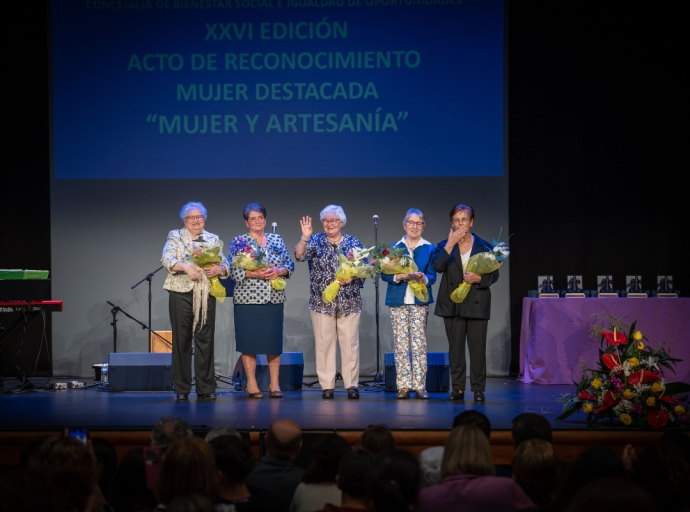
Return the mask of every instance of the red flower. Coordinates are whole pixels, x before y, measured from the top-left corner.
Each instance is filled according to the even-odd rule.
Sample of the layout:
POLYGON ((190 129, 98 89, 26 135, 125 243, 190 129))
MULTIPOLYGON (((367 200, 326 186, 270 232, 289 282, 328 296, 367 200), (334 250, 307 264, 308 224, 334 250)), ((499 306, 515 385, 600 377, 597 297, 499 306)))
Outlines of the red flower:
POLYGON ((664 409, 659 409, 648 413, 647 417, 647 421, 649 425, 658 430, 666 425, 668 421, 670 416, 669 412, 664 409))
POLYGON ((610 390, 605 393, 604 398, 603 404, 599 407, 595 408, 594 410, 597 414, 601 412, 609 409, 614 406, 618 404, 621 400, 620 398, 616 398, 610 390))
POLYGON ((659 397, 658 400, 665 402, 671 405, 676 405, 676 401, 673 397, 667 396, 661 396, 663 397, 659 397))
POLYGON ((608 343, 612 345, 616 345, 627 344, 628 340, 626 336, 619 332, 600 331, 605 338, 608 342, 608 343))
POLYGON ((655 382, 661 380, 661 377, 657 374, 653 372, 642 370, 632 373, 628 378, 628 384, 633 385, 642 384, 650 382, 655 382))
MULTIPOLYGON (((618 356, 610 353, 602 354, 602 361, 609 370, 613 370, 616 366, 620 366, 620 360, 618 356)), ((619 374, 622 370, 618 369, 620 370, 615 373, 619 374)))
POLYGON ((385 247, 382 252, 383 257, 384 256, 386 256, 390 253, 385 247))
POLYGON ((591 393, 590 394, 587 390, 583 390, 578 396, 579 401, 580 400, 586 400, 595 401, 597 397, 596 396, 595 394, 591 393))

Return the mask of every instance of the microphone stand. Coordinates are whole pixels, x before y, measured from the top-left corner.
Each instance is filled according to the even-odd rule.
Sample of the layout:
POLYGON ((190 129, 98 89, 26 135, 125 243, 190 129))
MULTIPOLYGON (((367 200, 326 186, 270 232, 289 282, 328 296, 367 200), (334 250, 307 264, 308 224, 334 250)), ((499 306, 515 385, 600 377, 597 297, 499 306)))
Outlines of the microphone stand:
POLYGON ((116 316, 118 312, 122 312, 126 316, 142 326, 143 329, 146 329, 157 337, 164 342, 167 343, 165 339, 145 324, 132 316, 125 311, 117 305, 109 301, 105 301, 112 306, 111 312, 113 316, 113 321, 111 324, 113 327, 113 351, 117 352, 116 348, 117 332, 117 321, 116 316))
POLYGON ((144 281, 148 281, 148 326, 152 326, 152 288, 151 290, 152 282, 152 278, 155 273, 164 268, 165 267, 161 266, 159 268, 150 273, 144 278, 132 286, 131 289, 135 288, 144 281))
MULTIPOLYGON (((376 371, 373 382, 374 386, 382 385, 384 382, 380 372, 380 347, 379 324, 379 314, 380 310, 379 299, 379 275, 376 275, 374 279, 375 291, 375 314, 376 336, 376 371)), ((378 215, 373 215, 374 223, 374 229, 375 247, 378 247, 378 215)), ((368 384, 366 381, 364 384, 368 384)))

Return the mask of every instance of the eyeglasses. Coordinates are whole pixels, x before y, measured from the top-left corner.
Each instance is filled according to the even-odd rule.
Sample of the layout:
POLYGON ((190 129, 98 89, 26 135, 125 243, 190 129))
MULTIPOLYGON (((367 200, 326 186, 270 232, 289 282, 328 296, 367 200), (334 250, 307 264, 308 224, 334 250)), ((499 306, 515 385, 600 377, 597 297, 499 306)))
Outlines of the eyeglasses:
POLYGON ((410 220, 406 221, 406 225, 410 227, 420 227, 420 228, 424 226, 424 222, 422 222, 408 221, 410 220))
POLYGON ((323 219, 322 222, 325 225, 335 225, 341 222, 341 220, 339 219, 323 219))
POLYGON ((189 220, 191 221, 196 220, 201 221, 199 220, 204 220, 204 216, 202 215, 199 215, 195 216, 189 216, 185 217, 185 220, 189 220))
POLYGON ((468 223, 470 222, 470 218, 453 218, 455 219, 451 219, 452 223, 468 223))

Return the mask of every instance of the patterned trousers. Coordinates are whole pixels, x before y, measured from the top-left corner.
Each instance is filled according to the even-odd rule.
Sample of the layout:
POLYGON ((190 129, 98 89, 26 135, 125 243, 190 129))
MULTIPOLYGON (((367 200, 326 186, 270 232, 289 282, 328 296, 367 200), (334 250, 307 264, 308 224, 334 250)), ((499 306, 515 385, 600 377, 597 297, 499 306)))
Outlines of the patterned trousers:
POLYGON ((396 383, 399 390, 405 388, 413 390, 426 389, 427 357, 427 350, 426 329, 428 314, 428 306, 411 304, 397 307, 390 307, 390 313, 394 343, 396 371, 396 383))

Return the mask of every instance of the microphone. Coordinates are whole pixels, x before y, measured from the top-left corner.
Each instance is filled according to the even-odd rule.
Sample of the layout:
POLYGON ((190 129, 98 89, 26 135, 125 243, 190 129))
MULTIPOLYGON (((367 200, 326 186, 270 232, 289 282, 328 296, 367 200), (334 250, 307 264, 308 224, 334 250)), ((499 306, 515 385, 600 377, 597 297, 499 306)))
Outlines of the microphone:
POLYGON ((379 219, 378 215, 373 215, 374 223, 376 226, 378 223, 378 219, 379 219))
POLYGON ((110 305, 113 306, 114 309, 120 310, 119 306, 116 305, 109 301, 105 301, 110 305))
POLYGON ((277 223, 275 222, 273 222, 272 225, 272 233, 275 234, 276 232, 277 223))

